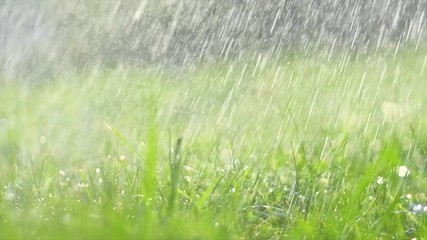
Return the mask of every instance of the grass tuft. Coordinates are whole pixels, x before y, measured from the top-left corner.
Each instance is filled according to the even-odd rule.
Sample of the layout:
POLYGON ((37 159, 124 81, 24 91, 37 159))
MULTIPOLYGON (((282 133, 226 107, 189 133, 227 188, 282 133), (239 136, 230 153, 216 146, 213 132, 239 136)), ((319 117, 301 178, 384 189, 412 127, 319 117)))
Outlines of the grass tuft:
POLYGON ((426 236, 427 192, 426 172, 427 132, 425 54, 405 52, 392 57, 377 54, 351 59, 306 57, 283 59, 260 63, 253 61, 194 66, 189 69, 162 72, 148 69, 106 70, 91 74, 82 74, 35 85, 24 85, 12 82, 0 85, 0 239, 318 239, 393 239, 421 238, 426 236))

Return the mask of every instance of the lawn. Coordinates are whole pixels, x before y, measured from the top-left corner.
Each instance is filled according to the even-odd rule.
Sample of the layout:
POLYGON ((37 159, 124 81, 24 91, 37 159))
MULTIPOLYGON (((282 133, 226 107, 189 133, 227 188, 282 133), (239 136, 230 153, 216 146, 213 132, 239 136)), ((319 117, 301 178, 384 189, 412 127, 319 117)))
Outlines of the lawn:
POLYGON ((423 209, 427 202, 427 68, 427 56, 421 52, 408 51, 395 54, 343 55, 334 57, 290 56, 278 59, 258 59, 194 65, 179 69, 140 68, 108 69, 71 74, 42 81, 0 81, 0 239, 392 239, 427 237, 427 219, 423 209))

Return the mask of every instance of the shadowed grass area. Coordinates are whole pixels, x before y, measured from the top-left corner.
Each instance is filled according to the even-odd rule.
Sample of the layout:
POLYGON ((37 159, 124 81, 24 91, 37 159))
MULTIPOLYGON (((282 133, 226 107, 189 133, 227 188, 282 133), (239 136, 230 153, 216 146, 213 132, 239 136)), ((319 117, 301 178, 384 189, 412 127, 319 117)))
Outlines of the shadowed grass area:
POLYGON ((347 56, 328 59, 309 57, 270 60, 258 59, 244 63, 231 62, 222 64, 194 66, 184 70, 162 71, 147 69, 107 70, 61 78, 36 85, 7 82, 0 85, 0 239, 154 239, 238 239, 242 238, 337 239, 403 238, 426 236, 425 217, 420 209, 427 205, 426 188, 427 125, 426 90, 426 56, 419 53, 400 53, 396 55, 369 55, 357 59, 347 56), (401 165, 409 169, 409 174, 397 175, 401 165))

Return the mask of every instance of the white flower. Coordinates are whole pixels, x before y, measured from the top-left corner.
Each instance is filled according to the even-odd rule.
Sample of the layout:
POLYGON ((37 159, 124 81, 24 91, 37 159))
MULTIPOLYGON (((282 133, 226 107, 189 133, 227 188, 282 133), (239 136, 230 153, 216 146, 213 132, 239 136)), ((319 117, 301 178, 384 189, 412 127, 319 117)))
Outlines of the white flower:
POLYGON ((7 200, 11 201, 15 199, 16 197, 15 193, 12 191, 8 189, 8 192, 7 190, 4 196, 5 200, 7 200))
POLYGON ((408 168, 405 166, 399 166, 398 169, 397 174, 398 172, 398 176, 403 178, 404 177, 408 176, 410 172, 408 168))
POLYGON ((96 168, 96 173, 99 174, 101 173, 101 169, 100 168, 96 168))
POLYGON ((62 176, 65 176, 66 174, 63 170, 59 170, 59 174, 62 176))
POLYGON ((380 176, 378 176, 376 180, 376 183, 380 185, 384 183, 384 178, 380 176))
POLYGON ((89 185, 83 182, 79 182, 78 185, 78 187, 84 189, 82 188, 87 188, 88 186, 89 185))
POLYGON ((421 204, 417 204, 417 205, 413 207, 413 211, 418 212, 420 212, 422 209, 422 205, 421 204))
POLYGON ((184 180, 189 183, 192 181, 192 180, 191 176, 184 176, 184 180))

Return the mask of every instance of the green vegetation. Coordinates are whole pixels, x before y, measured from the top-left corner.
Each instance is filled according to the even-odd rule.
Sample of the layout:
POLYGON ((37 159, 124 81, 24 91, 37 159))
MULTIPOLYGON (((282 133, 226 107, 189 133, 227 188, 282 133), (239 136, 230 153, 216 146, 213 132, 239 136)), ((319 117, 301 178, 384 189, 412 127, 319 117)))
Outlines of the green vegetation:
POLYGON ((107 70, 71 76, 36 84, 5 81, 0 86, 0 239, 320 239, 399 239, 427 236, 426 217, 422 214, 409 213, 409 203, 426 204, 427 111, 426 104, 427 57, 419 53, 400 53, 396 55, 373 55, 361 57, 345 56, 331 59, 311 57, 269 60, 259 59, 245 63, 230 62, 221 64, 192 66, 185 70, 163 71, 148 69, 107 70), (411 172, 398 174, 399 165, 407 167, 411 172))

